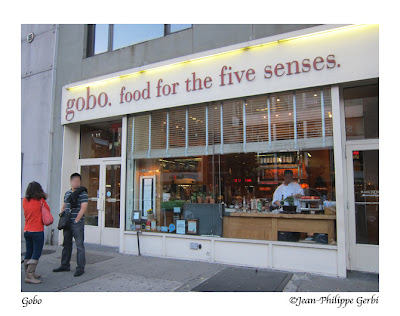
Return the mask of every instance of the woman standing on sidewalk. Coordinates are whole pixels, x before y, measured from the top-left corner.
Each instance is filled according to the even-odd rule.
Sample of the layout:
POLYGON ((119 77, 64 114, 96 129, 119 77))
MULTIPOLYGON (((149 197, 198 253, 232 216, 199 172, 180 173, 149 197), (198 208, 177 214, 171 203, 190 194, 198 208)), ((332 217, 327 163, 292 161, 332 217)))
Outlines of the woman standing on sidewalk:
POLYGON ((38 182, 32 181, 28 186, 26 190, 25 197, 23 200, 23 205, 25 221, 24 233, 26 248, 26 252, 24 260, 25 272, 25 283, 37 284, 42 282, 37 279, 41 276, 35 273, 39 258, 41 257, 44 241, 44 227, 42 219, 42 214, 41 207, 42 203, 50 212, 50 210, 45 200, 47 196, 38 182))

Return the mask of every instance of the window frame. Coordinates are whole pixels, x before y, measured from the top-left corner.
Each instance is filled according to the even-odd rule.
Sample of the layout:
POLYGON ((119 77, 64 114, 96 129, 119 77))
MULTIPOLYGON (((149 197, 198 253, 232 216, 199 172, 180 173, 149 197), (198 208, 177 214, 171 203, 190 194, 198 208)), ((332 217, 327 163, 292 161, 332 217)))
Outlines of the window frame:
MULTIPOLYGON (((95 40, 96 28, 96 24, 87 24, 87 41, 86 54, 86 58, 92 57, 100 54, 109 52, 114 51, 113 43, 114 37, 114 24, 108 24, 108 43, 106 51, 101 53, 95 54, 95 40)), ((180 30, 176 31, 171 31, 171 24, 164 24, 164 32, 162 37, 176 33, 187 30, 193 27, 192 23, 190 27, 180 30)), ((139 42, 125 47, 128 47, 139 44, 144 42, 139 42)), ((149 40, 153 40, 161 37, 157 37, 149 40)))

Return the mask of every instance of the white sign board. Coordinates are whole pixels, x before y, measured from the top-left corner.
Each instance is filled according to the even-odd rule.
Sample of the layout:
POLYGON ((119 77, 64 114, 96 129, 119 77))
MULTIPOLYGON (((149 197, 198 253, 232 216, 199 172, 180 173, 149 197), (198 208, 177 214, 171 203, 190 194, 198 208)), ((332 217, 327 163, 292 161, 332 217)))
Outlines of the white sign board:
POLYGON ((207 57, 207 52, 188 56, 170 61, 173 65, 159 64, 148 65, 144 68, 138 68, 101 77, 88 81, 69 85, 63 88, 61 120, 65 124, 177 106, 290 90, 379 77, 379 27, 375 25, 362 25, 293 39, 271 41, 277 37, 265 38, 262 44, 259 40, 241 44, 244 48, 207 57))

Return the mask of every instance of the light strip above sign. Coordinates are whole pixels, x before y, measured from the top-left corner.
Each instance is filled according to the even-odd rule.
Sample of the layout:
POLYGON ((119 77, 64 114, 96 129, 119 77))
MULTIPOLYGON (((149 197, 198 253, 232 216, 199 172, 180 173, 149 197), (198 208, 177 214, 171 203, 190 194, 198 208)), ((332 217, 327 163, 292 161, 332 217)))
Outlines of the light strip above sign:
MULTIPOLYGON (((348 25, 331 29, 311 33, 288 38, 278 39, 268 42, 260 44, 238 48, 204 56, 200 57, 193 58, 178 62, 146 69, 136 71, 131 73, 123 74, 114 77, 106 78, 101 80, 89 82, 91 87, 97 84, 106 82, 107 81, 119 79, 144 73, 150 71, 156 70, 168 67, 171 67, 203 59, 219 56, 230 53, 237 52, 243 50, 251 49, 282 42, 290 41, 315 36, 323 35, 327 33, 342 31, 347 29, 359 27, 366 25, 367 24, 357 24, 353 25, 348 25)), ((89 86, 87 82, 83 84, 73 85, 66 85, 67 90, 80 88, 89 86)))

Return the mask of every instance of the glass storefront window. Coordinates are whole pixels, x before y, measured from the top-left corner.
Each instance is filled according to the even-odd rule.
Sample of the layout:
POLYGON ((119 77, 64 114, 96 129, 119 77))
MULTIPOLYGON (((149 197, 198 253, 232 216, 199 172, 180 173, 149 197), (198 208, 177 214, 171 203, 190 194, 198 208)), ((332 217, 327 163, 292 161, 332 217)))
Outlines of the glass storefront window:
POLYGON ((80 134, 81 139, 80 144, 80 159, 90 158, 121 157, 121 131, 122 121, 113 121, 115 122, 98 123, 85 125, 81 125, 80 134))
POLYGON ((333 139, 330 88, 325 87, 207 103, 160 110, 132 116, 128 118, 126 230, 140 230, 166 233, 193 234, 192 228, 196 228, 196 235, 267 240, 304 240, 308 242, 335 243, 335 197, 333 139), (283 187, 285 201, 274 201, 274 191, 283 184, 286 169, 293 175, 289 189, 283 187))
MULTIPOLYGON (((293 181, 300 185, 304 199, 299 199, 297 214, 324 215, 324 205, 334 208, 335 200, 333 149, 320 149, 303 151, 278 153, 243 153, 205 156, 147 159, 135 159, 135 168, 127 171, 135 175, 127 177, 134 183, 127 185, 131 188, 127 197, 127 204, 130 208, 127 212, 127 230, 135 230, 134 210, 140 212, 141 222, 149 231, 179 233, 176 229, 180 221, 184 221, 186 225, 196 223, 199 227, 200 234, 236 238, 264 239, 277 238, 266 234, 262 221, 276 213, 277 209, 273 204, 273 193, 284 180, 284 170, 293 171, 293 181), (154 220, 153 228, 146 222, 154 220), (171 230, 170 224, 176 230, 171 230), (148 212, 151 208, 150 217, 148 212)), ((318 221, 307 223, 303 218, 299 224, 310 225, 309 230, 302 229, 299 235, 300 240, 327 233, 311 225, 318 221)), ((332 242, 335 236, 330 236, 332 242)))
POLYGON ((344 89, 344 96, 345 118, 347 140, 351 140, 375 138, 379 138, 379 84, 371 85, 344 89))
POLYGON ((271 116, 271 126, 272 140, 283 140, 294 139, 294 123, 293 116, 294 118, 293 109, 293 94, 280 94, 278 95, 271 95, 270 99, 271 105, 270 118, 271 116))

